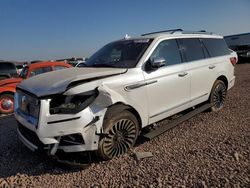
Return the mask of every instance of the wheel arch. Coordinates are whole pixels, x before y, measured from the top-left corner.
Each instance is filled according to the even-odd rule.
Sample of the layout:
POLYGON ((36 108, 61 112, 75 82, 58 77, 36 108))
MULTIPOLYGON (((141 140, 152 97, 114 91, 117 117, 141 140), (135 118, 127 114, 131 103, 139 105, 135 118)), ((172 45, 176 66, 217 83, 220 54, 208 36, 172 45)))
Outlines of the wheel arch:
POLYGON ((227 89, 228 87, 228 80, 226 76, 224 75, 219 76, 216 80, 220 80, 224 82, 226 86, 227 89))
POLYGON ((0 92, 0 96, 4 94, 10 94, 14 96, 15 92, 11 91, 2 91, 4 92, 0 92))
POLYGON ((121 102, 116 102, 118 103, 115 103, 107 107, 107 110, 105 114, 104 119, 109 117, 110 116, 115 113, 119 113, 123 111, 123 110, 127 110, 133 114, 136 118, 138 120, 139 126, 139 130, 141 130, 142 126, 142 121, 141 117, 136 109, 131 106, 121 102))

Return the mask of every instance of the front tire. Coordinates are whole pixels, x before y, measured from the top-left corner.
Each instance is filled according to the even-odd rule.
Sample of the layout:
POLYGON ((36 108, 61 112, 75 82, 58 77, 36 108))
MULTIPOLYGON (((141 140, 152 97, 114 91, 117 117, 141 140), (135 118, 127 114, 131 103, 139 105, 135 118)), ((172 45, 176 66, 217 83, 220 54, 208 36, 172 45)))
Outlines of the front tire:
POLYGON ((135 143, 137 139, 139 131, 139 125, 138 121, 134 115, 128 111, 126 110, 125 110, 120 113, 115 115, 111 115, 104 120, 103 128, 103 132, 107 135, 99 141, 99 147, 98 154, 105 160, 111 159, 115 157, 119 156, 127 152, 135 143))
POLYGON ((227 88, 224 82, 220 80, 216 80, 213 86, 210 96, 209 101, 211 105, 211 106, 210 110, 216 112, 223 108, 227 92, 227 88))
POLYGON ((2 94, 0 97, 0 113, 3 114, 8 114, 13 113, 14 109, 14 96, 11 94, 2 94))

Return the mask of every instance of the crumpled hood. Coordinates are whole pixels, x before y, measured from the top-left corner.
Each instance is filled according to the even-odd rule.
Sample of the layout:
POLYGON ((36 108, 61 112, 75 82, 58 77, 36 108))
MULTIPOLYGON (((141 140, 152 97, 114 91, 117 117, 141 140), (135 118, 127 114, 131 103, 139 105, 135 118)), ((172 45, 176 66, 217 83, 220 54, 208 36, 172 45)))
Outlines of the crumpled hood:
POLYGON ((27 91, 37 96, 37 97, 41 97, 64 92, 67 89, 68 85, 74 82, 83 81, 89 81, 103 78, 104 77, 119 74, 125 73, 127 69, 113 68, 68 68, 70 69, 66 69, 54 71, 38 75, 30 78, 24 81, 16 87, 27 91))
POLYGON ((20 78, 7 78, 9 79, 0 80, 0 87, 2 87, 12 84, 18 84, 19 83, 24 79, 20 78))

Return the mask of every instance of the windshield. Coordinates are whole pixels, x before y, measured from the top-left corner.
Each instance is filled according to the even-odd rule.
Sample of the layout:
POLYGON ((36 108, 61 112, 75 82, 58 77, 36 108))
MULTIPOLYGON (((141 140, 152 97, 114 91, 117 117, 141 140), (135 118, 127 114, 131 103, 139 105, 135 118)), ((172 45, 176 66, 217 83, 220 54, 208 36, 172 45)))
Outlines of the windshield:
POLYGON ((26 78, 28 73, 28 67, 27 66, 23 68, 20 74, 21 79, 22 78, 26 78))
POLYGON ((147 39, 137 39, 135 40, 124 40, 108 44, 102 48, 89 58, 84 64, 87 67, 105 67, 124 68, 131 68, 135 67, 142 54, 143 54, 149 45, 152 41, 153 40, 147 39))

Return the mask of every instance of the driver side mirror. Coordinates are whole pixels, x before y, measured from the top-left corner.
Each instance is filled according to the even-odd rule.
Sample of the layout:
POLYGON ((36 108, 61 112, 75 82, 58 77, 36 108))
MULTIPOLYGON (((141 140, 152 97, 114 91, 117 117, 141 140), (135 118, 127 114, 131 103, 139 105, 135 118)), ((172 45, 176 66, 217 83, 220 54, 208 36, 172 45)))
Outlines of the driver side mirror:
POLYGON ((161 57, 156 57, 158 58, 155 58, 151 60, 150 61, 151 68, 155 70, 166 65, 166 61, 165 58, 161 57))

